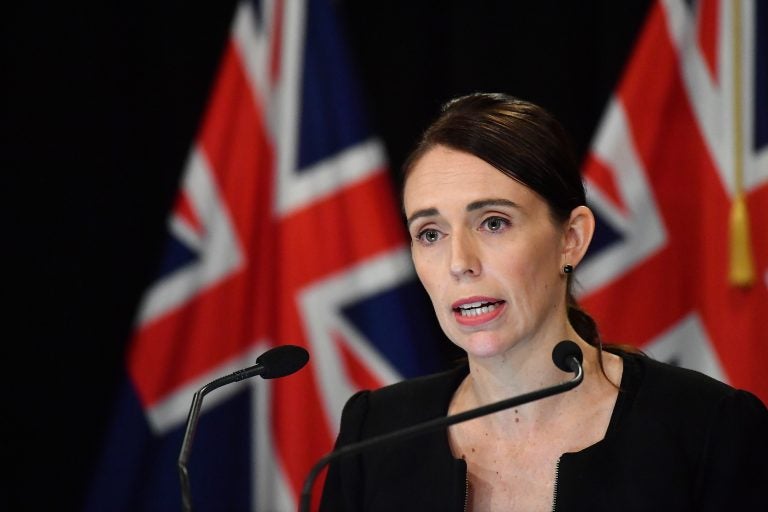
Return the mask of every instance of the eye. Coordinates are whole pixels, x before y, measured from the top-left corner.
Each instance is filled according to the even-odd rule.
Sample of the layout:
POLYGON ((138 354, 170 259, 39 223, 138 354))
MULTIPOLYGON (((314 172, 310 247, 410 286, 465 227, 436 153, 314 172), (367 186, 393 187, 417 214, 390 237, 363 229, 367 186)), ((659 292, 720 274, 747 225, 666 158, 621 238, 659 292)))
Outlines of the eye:
POLYGON ((487 218, 482 222, 482 226, 489 232, 498 232, 509 226, 510 222, 506 219, 501 217, 496 216, 492 216, 487 218))
POLYGON ((441 234, 438 230, 428 228, 421 231, 417 234, 415 238, 419 241, 425 244, 431 244, 437 242, 441 238, 441 234))

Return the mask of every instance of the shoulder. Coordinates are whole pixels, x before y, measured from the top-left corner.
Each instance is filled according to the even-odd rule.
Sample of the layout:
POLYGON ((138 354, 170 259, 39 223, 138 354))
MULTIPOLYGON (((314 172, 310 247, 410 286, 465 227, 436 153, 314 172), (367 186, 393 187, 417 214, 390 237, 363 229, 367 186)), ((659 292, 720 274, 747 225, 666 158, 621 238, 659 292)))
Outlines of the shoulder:
POLYGON ((726 419, 736 422, 766 422, 768 417, 768 411, 763 403, 752 393, 736 388, 697 371, 679 367, 658 361, 646 356, 630 354, 622 356, 625 362, 625 371, 635 373, 637 384, 626 391, 635 394, 635 406, 641 410, 652 411, 659 420, 668 422, 677 421, 693 426, 693 422, 698 421, 700 425, 726 419))
POLYGON ((452 397, 454 391, 461 381, 468 374, 468 368, 465 364, 446 371, 438 373, 410 379, 386 386, 370 392, 370 401, 385 404, 392 401, 399 403, 408 402, 421 402, 427 400, 431 402, 435 401, 448 400, 452 397))
POLYGON ((624 361, 637 364, 642 372, 643 386, 663 395, 678 398, 686 397, 690 398, 701 397, 707 400, 722 398, 731 394, 736 391, 733 387, 700 372, 658 361, 648 356, 636 355, 626 355, 624 361))
POLYGON ((733 387, 696 371, 679 368, 644 357, 635 356, 644 374, 637 395, 636 404, 641 414, 636 417, 644 428, 642 433, 636 430, 634 440, 644 435, 653 441, 651 445, 645 443, 641 449, 652 452, 659 446, 657 461, 666 456, 666 466, 681 472, 686 468, 696 468, 691 488, 698 510, 755 510, 764 505, 763 491, 768 480, 768 439, 765 435, 768 430, 768 409, 758 397, 747 391, 733 387), (675 464, 672 454, 680 454, 686 464, 675 464))
POLYGON ((348 424, 357 424, 363 437, 406 426, 445 414, 452 395, 458 385, 466 375, 468 370, 465 365, 447 371, 406 380, 374 390, 366 390, 358 392, 347 401, 342 416, 342 430, 348 424))

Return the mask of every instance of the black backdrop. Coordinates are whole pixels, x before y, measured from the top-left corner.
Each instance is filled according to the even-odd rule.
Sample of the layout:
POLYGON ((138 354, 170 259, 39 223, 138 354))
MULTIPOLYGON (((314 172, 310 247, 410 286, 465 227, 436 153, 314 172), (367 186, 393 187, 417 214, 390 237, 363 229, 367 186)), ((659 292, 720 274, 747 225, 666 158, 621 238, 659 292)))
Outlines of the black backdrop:
MULTIPOLYGON (((235 1, 143 0, 120 5, 29 2, 3 8, 0 117, 1 169, 6 180, 4 209, 8 227, 3 246, 12 257, 6 265, 6 333, 2 347, 3 401, 10 406, 3 415, 2 463, 13 475, 3 480, 0 507, 9 510, 77 510, 109 419, 110 407, 122 375, 122 357, 137 303, 158 259, 166 216, 206 98, 229 27, 235 1)), ((554 112, 568 128, 581 155, 585 151, 647 11, 649 0, 555 1, 394 0, 386 2, 338 0, 337 5, 366 97, 371 121, 385 143, 393 170, 442 102, 453 95, 479 90, 507 92, 537 102, 554 112)))

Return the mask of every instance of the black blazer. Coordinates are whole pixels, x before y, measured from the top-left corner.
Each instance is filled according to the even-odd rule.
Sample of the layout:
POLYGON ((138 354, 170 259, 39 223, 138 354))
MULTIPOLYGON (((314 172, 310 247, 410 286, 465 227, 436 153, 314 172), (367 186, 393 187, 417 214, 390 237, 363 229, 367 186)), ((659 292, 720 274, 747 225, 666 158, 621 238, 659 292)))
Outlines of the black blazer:
MULTIPOLYGON (((660 363, 644 356, 621 354, 625 362, 621 388, 605 438, 580 452, 563 454, 559 463, 554 511, 705 511, 768 510, 768 410, 758 398, 748 392, 735 389, 702 374, 660 363)), ((321 503, 322 512, 365 511, 432 511, 447 512, 464 510, 468 482, 465 461, 453 459, 445 430, 341 459, 329 467, 321 503)), ((375 391, 362 391, 351 397, 344 408, 337 447, 445 415, 452 395, 468 370, 466 365, 447 372, 401 382, 375 391)))

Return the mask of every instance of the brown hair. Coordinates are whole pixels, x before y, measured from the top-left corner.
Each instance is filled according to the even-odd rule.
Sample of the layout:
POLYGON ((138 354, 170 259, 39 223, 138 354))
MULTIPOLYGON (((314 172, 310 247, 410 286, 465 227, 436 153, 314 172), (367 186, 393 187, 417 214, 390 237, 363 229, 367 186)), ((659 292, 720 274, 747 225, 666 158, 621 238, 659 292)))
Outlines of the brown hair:
MULTIPOLYGON (((546 110, 532 103, 502 94, 477 93, 452 99, 443 106, 440 116, 426 131, 403 165, 403 185, 417 161, 434 146, 440 145, 471 154, 487 162, 504 174, 531 189, 546 201, 553 219, 557 223, 566 222, 574 208, 586 204, 586 195, 581 175, 568 136, 561 124, 546 110)), ((602 344, 595 321, 579 307, 572 291, 572 272, 567 277, 567 297, 568 319, 579 336, 602 352, 602 344)), ((602 353, 599 361, 602 369, 602 353)))

